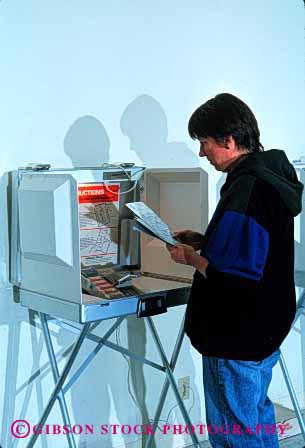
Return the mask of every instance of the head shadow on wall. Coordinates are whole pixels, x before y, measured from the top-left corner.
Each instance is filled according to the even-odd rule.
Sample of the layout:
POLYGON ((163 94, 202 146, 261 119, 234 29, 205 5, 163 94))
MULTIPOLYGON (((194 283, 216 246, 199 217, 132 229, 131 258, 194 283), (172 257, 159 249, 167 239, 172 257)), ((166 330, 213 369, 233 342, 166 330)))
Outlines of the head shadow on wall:
POLYGON ((68 130, 64 138, 64 151, 71 161, 72 167, 78 167, 85 166, 89 167, 100 166, 109 163, 109 158, 110 140, 103 124, 96 118, 89 115, 81 117, 74 121, 68 130))
POLYGON ((130 142, 130 149, 136 153, 145 167, 152 168, 161 168, 165 167, 170 168, 186 168, 199 166, 199 159, 189 147, 183 142, 168 142, 168 123, 166 114, 162 106, 156 99, 149 95, 144 94, 137 97, 127 106, 122 115, 120 125, 122 133, 128 137, 130 142))

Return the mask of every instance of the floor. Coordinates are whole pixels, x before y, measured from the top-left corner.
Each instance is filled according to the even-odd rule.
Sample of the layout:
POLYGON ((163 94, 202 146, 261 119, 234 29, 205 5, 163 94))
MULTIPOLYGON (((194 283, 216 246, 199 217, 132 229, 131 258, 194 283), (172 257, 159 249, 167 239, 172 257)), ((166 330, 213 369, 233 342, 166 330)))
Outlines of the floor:
MULTIPOLYGON (((305 448, 305 442, 303 437, 301 434, 294 436, 284 439, 280 441, 280 448, 305 448)), ((288 408, 286 408, 280 405, 275 404, 275 408, 277 417, 277 421, 280 422, 286 421, 295 417, 294 411, 288 408)), ((211 448, 210 442, 202 442, 201 448, 211 448)), ((305 420, 305 411, 304 409, 303 414, 305 420)), ((194 446, 192 445, 185 448, 191 448, 194 446)))
MULTIPOLYGON (((303 438, 300 434, 299 436, 295 436, 281 441, 280 444, 280 448, 305 448, 305 443, 303 438)), ((210 442, 204 442, 201 444, 201 448, 211 448, 211 445, 208 443, 210 442)), ((189 446, 185 448, 191 448, 194 446, 192 445, 189 446)))
POLYGON ((288 439, 286 439, 280 442, 280 448, 304 448, 305 446, 304 438, 300 435, 299 436, 295 436, 288 439))

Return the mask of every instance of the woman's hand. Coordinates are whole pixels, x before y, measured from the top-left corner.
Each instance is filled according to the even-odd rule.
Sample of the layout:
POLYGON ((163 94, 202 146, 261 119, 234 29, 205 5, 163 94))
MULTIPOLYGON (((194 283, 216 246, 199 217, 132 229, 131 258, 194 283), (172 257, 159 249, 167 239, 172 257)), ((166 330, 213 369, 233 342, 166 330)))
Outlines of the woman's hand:
POLYGON ((174 246, 167 245, 167 248, 170 253, 172 260, 178 263, 189 265, 193 265, 193 261, 194 255, 197 255, 194 248, 192 246, 184 244, 178 244, 174 246))
POLYGON ((187 245, 191 246, 195 251, 200 250, 202 245, 204 236, 201 233, 192 231, 193 230, 183 230, 179 231, 175 231, 173 235, 175 239, 184 244, 187 245))
POLYGON ((166 245, 168 250, 170 253, 172 260, 178 263, 189 265, 193 267, 198 271, 206 278, 206 270, 209 263, 207 259, 196 253, 195 249, 192 246, 184 244, 178 244, 174 246, 166 245))

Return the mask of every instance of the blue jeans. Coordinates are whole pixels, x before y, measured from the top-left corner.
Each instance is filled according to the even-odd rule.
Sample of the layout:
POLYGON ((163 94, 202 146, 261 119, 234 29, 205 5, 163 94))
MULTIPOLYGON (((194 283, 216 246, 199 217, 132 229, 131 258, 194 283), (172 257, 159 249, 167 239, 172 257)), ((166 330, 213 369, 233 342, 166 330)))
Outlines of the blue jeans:
POLYGON ((275 424, 275 417, 273 405, 267 395, 268 389, 272 376, 272 369, 279 359, 280 351, 276 350, 273 354, 261 361, 242 361, 203 356, 203 379, 205 395, 206 415, 210 442, 213 448, 279 448, 275 424))

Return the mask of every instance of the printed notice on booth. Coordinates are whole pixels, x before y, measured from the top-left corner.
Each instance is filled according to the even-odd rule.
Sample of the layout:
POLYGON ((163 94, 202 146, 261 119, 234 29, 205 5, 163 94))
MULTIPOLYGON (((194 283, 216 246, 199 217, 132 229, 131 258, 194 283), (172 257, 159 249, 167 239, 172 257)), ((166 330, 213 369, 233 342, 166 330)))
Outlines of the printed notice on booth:
POLYGON ((93 184, 82 184, 78 186, 79 217, 80 225, 80 243, 81 261, 83 265, 88 266, 98 264, 106 265, 111 264, 117 264, 118 260, 118 234, 119 212, 119 184, 106 185, 102 183, 95 183, 93 184))

